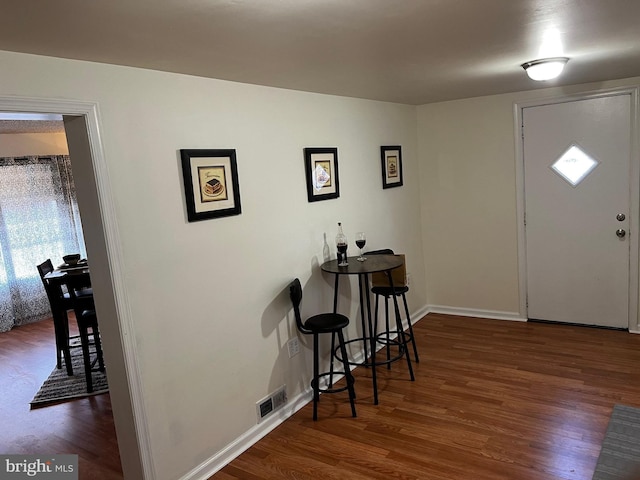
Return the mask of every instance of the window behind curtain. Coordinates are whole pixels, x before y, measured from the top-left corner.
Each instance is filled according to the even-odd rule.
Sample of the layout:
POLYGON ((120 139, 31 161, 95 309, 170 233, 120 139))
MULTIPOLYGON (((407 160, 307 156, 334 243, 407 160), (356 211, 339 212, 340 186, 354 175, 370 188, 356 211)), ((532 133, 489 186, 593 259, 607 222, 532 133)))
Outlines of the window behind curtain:
POLYGON ((0 332, 9 330, 13 326, 40 320, 50 315, 50 308, 36 266, 50 258, 55 266, 62 263, 62 256, 71 253, 79 253, 84 257, 86 253, 71 170, 69 156, 48 156, 42 157, 0 158, 0 332))

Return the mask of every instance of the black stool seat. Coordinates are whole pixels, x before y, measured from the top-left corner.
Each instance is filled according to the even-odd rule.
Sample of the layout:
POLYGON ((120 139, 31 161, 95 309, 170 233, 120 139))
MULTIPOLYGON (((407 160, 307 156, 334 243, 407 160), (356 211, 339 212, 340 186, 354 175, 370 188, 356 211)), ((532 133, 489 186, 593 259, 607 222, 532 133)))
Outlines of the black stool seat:
POLYGON ((399 286, 394 288, 381 286, 374 286, 371 288, 371 292, 377 295, 388 296, 395 294, 399 296, 408 292, 409 288, 406 286, 399 286))
POLYGON ((300 306, 302 299, 302 289, 299 279, 295 278, 289 285, 290 297, 293 305, 297 328, 302 334, 313 335, 313 377, 311 383, 313 391, 313 421, 317 420, 317 409, 320 393, 335 393, 348 390, 352 416, 356 418, 354 379, 349 367, 343 329, 349 325, 349 318, 339 313, 322 313, 311 316, 303 322, 300 311, 300 306), (337 335, 339 348, 342 356, 341 361, 344 370, 340 372, 333 369, 333 347, 331 351, 331 364, 329 372, 319 373, 319 334, 332 333, 332 344, 337 335), (346 378, 346 386, 333 389, 333 375, 342 373, 346 378), (320 388, 320 379, 329 376, 328 388, 320 388))
POLYGON ((322 333, 330 333, 338 329, 346 328, 349 324, 349 318, 343 315, 336 313, 323 313, 312 316, 304 322, 304 327, 315 332, 322 333))

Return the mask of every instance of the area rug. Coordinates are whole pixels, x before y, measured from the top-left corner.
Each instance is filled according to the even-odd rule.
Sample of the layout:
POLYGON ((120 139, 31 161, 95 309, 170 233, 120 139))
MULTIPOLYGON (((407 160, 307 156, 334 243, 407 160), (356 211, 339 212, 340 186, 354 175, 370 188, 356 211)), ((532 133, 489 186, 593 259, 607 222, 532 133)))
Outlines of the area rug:
POLYGON ((60 369, 54 368, 48 379, 43 384, 33 399, 30 403, 32 409, 50 405, 74 399, 101 394, 108 392, 108 384, 105 372, 92 371, 93 392, 87 394, 87 390, 82 353, 81 349, 72 349, 72 355, 71 357, 74 375, 68 377, 64 360, 60 369))
POLYGON ((640 480, 640 409, 622 405, 615 405, 610 419, 592 480, 640 480))

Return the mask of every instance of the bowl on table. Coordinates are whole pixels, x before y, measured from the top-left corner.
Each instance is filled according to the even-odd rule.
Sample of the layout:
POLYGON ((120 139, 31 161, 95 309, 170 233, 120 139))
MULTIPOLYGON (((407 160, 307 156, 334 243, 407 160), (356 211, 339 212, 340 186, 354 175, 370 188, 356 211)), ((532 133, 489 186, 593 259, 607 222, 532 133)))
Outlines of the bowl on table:
POLYGON ((70 254, 62 257, 66 265, 73 266, 77 265, 80 259, 80 254, 70 254))

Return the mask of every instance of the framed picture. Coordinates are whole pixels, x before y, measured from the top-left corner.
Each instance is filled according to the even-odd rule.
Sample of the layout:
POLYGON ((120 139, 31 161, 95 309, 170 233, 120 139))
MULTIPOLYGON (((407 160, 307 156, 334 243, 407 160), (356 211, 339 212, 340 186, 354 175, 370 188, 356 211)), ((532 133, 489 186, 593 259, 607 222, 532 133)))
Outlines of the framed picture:
POLYGON ((339 184, 337 148, 304 148, 306 178, 308 199, 309 202, 331 199, 339 197, 339 184))
POLYGON ((402 186, 403 184, 402 157, 401 154, 401 146, 381 146, 382 177, 383 189, 402 186))
POLYGON ((235 149, 180 149, 188 219, 189 222, 227 216, 241 214, 240 196, 235 149))

